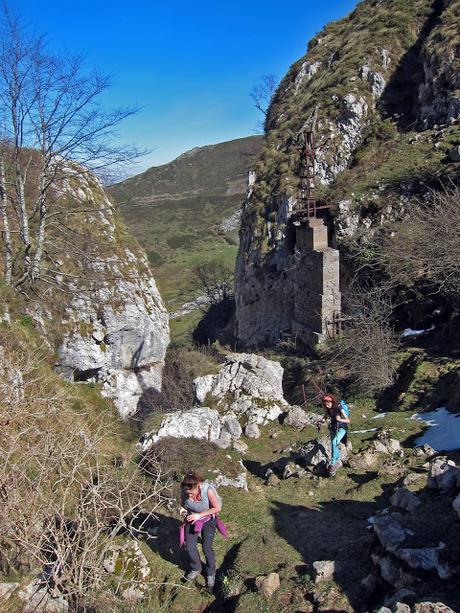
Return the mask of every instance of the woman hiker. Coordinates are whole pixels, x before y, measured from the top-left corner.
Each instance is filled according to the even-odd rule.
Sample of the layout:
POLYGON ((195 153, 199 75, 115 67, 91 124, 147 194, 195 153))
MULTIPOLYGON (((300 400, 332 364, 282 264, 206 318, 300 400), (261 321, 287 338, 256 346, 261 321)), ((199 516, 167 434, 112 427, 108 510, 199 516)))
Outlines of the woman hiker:
POLYGON ((339 447, 340 443, 347 433, 348 428, 350 411, 346 403, 342 399, 340 402, 333 396, 325 393, 322 397, 322 402, 325 412, 325 418, 330 420, 329 428, 331 439, 331 460, 329 468, 329 476, 335 476, 337 471, 338 463, 341 457, 339 447))
POLYGON ((208 588, 213 588, 215 583, 216 564, 214 551, 212 546, 216 528, 226 537, 226 530, 218 515, 222 507, 220 499, 212 485, 207 482, 198 474, 192 471, 185 474, 181 484, 181 505, 180 514, 185 516, 185 521, 181 528, 181 543, 185 539, 186 550, 190 560, 190 570, 185 576, 186 581, 192 581, 201 573, 202 563, 197 546, 199 536, 202 536, 202 546, 206 561, 205 569, 206 577, 206 584, 208 588))

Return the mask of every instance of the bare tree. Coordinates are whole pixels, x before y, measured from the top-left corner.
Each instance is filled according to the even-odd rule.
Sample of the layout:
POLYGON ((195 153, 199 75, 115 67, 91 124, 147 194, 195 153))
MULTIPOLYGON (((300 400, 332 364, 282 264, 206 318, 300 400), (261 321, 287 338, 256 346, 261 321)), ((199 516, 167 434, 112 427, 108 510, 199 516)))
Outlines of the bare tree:
POLYGON ((359 288, 349 295, 347 309, 350 315, 350 324, 341 337, 331 343, 327 357, 330 365, 342 376, 351 380, 358 389, 365 393, 374 394, 378 393, 393 382, 397 364, 395 359, 399 344, 391 324, 392 304, 385 290, 378 288, 367 290, 359 288))
POLYGON ((27 282, 32 284, 39 279, 46 246, 48 222, 59 199, 59 187, 70 171, 73 176, 92 172, 102 172, 136 159, 142 152, 132 147, 114 145, 117 125, 137 111, 133 108, 123 108, 107 111, 101 106, 101 96, 110 86, 110 79, 94 70, 88 70, 80 56, 56 56, 49 52, 44 38, 31 34, 4 4, 3 8, 4 18, 0 46, 0 123, 3 141, 0 147, 0 216, 2 226, 5 278, 7 283, 18 287, 27 282))
POLYGON ((277 84, 277 76, 271 74, 261 76, 260 82, 253 86, 249 94, 253 101, 255 107, 266 116, 268 112, 268 109, 276 90, 277 84))
POLYGON ((429 202, 415 202, 409 207, 404 218, 397 226, 391 234, 387 233, 374 246, 375 260, 387 271, 390 283, 410 286, 417 282, 425 282, 451 296, 459 297, 460 289, 460 188, 451 187, 441 191, 434 192, 429 202))
POLYGON ((227 300, 233 298, 233 271, 225 265, 219 262, 209 261, 198 265, 192 269, 190 287, 200 297, 204 296, 206 300, 204 304, 197 299, 197 305, 202 311, 206 312, 209 306, 214 306, 227 300))
POLYGON ((277 77, 271 73, 267 75, 263 75, 258 83, 253 86, 249 93, 254 105, 264 116, 264 120, 257 123, 256 130, 258 132, 263 132, 265 127, 265 123, 268 113, 269 108, 277 88, 277 77))

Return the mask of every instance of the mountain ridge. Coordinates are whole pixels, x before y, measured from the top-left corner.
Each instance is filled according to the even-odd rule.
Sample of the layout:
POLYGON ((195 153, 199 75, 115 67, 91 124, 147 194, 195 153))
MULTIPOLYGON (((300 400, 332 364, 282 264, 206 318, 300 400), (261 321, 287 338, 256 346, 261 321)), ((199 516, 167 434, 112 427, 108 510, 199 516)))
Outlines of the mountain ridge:
POLYGON ((225 223, 237 214, 245 198, 248 172, 263 142, 263 136, 250 136, 220 143, 194 148, 182 154, 169 163, 151 168, 120 183, 110 187, 109 191, 117 204, 126 224, 146 251, 168 308, 173 311, 194 297, 188 285, 191 270, 195 265, 204 261, 217 260, 233 268, 236 256, 238 235, 235 223, 225 223))

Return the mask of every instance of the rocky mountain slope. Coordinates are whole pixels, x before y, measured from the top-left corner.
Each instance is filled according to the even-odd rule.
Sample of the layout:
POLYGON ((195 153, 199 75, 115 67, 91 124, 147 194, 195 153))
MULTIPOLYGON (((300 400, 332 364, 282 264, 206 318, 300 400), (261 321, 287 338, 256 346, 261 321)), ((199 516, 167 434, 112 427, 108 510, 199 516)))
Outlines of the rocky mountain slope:
POLYGON ((236 314, 239 340, 247 346, 274 343, 290 326, 294 277, 297 261, 286 239, 288 219, 298 196, 298 152, 293 145, 293 138, 317 109, 317 174, 323 200, 336 206, 332 227, 341 246, 351 237, 368 237, 379 227, 403 215, 405 203, 458 173, 455 149, 460 141, 460 84, 459 77, 460 59, 458 25, 460 16, 460 2, 456 0, 417 0, 413 2, 365 0, 346 18, 330 24, 310 41, 307 53, 292 66, 277 90, 268 113, 266 142, 254 167, 255 174, 243 212, 236 278, 236 314))
POLYGON ((165 354, 169 339, 168 316, 157 288, 145 254, 136 241, 131 238, 115 212, 113 205, 97 178, 76 166, 69 165, 65 177, 56 187, 56 199, 66 205, 58 223, 50 225, 46 282, 37 287, 29 300, 18 301, 17 297, 5 296, 6 306, 11 299, 10 318, 17 309, 25 315, 43 336, 49 349, 57 351, 55 367, 68 381, 83 381, 101 384, 101 394, 112 399, 121 416, 126 417, 135 414, 151 393, 160 391, 165 354))
POLYGON ((168 164, 152 168, 111 187, 110 192, 120 207, 120 211, 128 227, 144 248, 160 285, 162 294, 170 311, 182 305, 190 296, 187 285, 190 268, 198 263, 208 259, 216 259, 228 263, 232 268, 237 249, 239 217, 238 211, 243 201, 247 183, 247 174, 253 158, 259 152, 263 139, 260 135, 193 149, 183 154, 168 164))

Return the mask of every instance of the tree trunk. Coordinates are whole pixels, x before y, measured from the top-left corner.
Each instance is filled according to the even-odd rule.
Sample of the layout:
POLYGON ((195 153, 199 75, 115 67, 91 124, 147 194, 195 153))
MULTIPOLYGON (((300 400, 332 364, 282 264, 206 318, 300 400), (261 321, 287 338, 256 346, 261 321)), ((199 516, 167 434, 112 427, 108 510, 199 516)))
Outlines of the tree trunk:
POLYGON ((36 247, 31 266, 31 272, 30 276, 32 281, 36 281, 40 275, 40 269, 44 251, 45 233, 45 228, 47 216, 47 205, 46 182, 46 177, 42 176, 40 188, 40 194, 38 200, 39 222, 36 238, 36 247))
POLYGON ((0 217, 3 224, 2 235, 4 246, 4 263, 5 281, 7 285, 11 285, 12 279, 12 265, 13 253, 7 208, 8 202, 4 164, 3 158, 0 161, 0 217))

